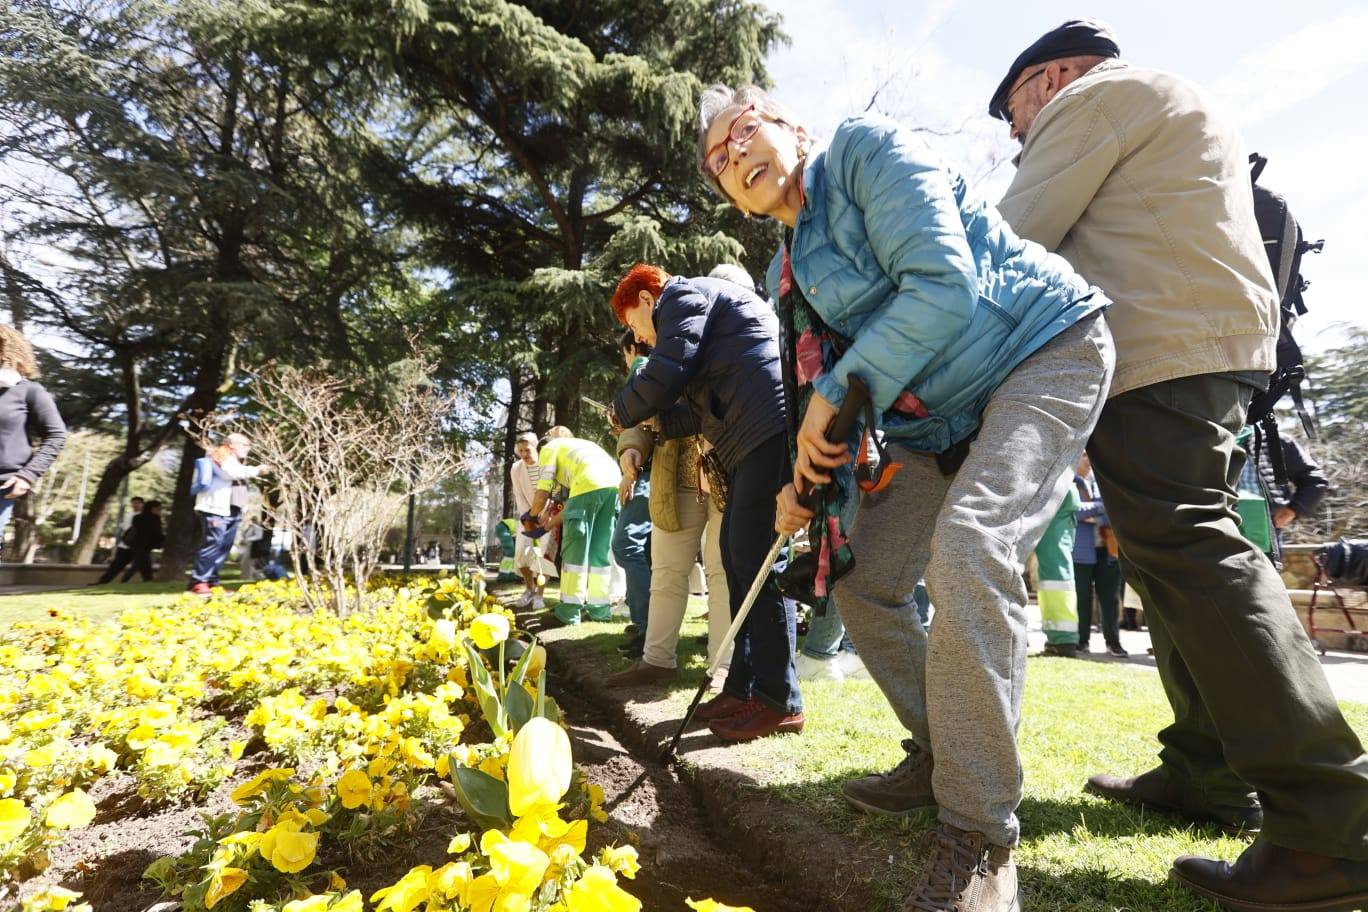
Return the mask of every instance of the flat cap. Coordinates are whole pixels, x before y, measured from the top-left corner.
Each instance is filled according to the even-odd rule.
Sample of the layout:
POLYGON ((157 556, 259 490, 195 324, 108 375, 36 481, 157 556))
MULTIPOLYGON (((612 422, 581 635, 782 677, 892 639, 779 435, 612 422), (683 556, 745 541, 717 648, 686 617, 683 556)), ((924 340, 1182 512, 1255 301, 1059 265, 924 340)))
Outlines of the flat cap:
POLYGON ((1073 56, 1094 55, 1106 57, 1120 57, 1120 50, 1114 34, 1106 24, 1094 19, 1069 20, 1041 36, 1016 58, 992 97, 989 108, 990 116, 1005 120, 1008 94, 1013 83, 1026 68, 1038 64, 1073 56))

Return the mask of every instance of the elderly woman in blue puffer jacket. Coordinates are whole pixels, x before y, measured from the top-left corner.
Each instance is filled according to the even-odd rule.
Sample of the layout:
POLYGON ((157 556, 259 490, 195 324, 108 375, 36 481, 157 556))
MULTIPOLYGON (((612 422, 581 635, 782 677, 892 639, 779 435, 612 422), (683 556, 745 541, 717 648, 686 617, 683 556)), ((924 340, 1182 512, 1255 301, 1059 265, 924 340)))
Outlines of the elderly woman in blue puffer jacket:
MULTIPOLYGON (((1011 848, 1018 842, 1022 780, 1016 742, 1025 671, 1026 619, 1023 565, 1068 490, 1073 470, 1104 403, 1114 365, 1114 348, 1102 314, 1109 301, 1060 258, 1021 238, 913 133, 882 117, 860 116, 843 122, 824 149, 796 117, 758 88, 713 86, 700 104, 699 166, 712 188, 747 215, 772 217, 785 226, 785 240, 770 269, 768 283, 785 323, 784 349, 795 402, 806 403, 796 434, 793 482, 779 495, 777 527, 786 532, 807 526, 814 514, 798 504, 795 490, 832 480, 853 459, 848 442, 827 442, 823 435, 857 375, 869 388, 873 421, 892 445, 885 461, 901 463, 901 472, 866 479, 850 542, 855 564, 833 587, 840 613, 868 669, 910 733, 907 758, 891 772, 844 783, 848 800, 869 812, 899 815, 938 806, 935 850, 909 904, 914 909, 957 909, 972 895, 985 911, 1020 908, 1011 848), (912 592, 923 574, 938 611, 929 639, 914 611, 912 592)), ((843 546, 834 515, 829 528, 843 546)))

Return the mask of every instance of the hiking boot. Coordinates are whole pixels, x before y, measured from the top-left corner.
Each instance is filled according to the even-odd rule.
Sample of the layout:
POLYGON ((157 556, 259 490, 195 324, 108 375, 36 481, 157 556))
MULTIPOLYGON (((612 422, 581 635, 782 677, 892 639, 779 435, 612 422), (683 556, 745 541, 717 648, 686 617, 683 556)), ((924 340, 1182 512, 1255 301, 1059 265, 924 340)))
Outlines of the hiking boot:
POLYGON ((711 722, 729 718, 747 707, 748 701, 737 698, 724 692, 699 706, 694 715, 695 719, 707 722, 711 722))
POLYGON ((841 791, 847 801, 857 808, 871 814, 895 817, 907 816, 937 805, 932 790, 933 758, 929 752, 922 749, 910 738, 901 743, 907 754, 891 771, 849 780, 842 784, 841 791))
POLYGON ((1021 912, 1022 906, 1016 870, 1009 848, 991 843, 984 834, 960 829, 941 822, 927 836, 933 851, 923 870, 921 878, 903 907, 903 912, 1021 912))
POLYGON ((1355 861, 1311 854, 1281 847, 1258 839, 1233 863, 1192 856, 1183 856, 1174 861, 1170 875, 1172 880, 1192 892, 1215 901, 1232 912, 1279 912, 1284 909, 1305 912, 1350 912, 1368 907, 1368 861, 1355 861))
POLYGON ((1231 834, 1260 832, 1263 817, 1261 807, 1256 801, 1248 805, 1203 804, 1195 795, 1191 795, 1169 778, 1162 766, 1132 778, 1116 777, 1104 774, 1090 777, 1084 790, 1118 802, 1138 805, 1169 814, 1174 814, 1196 821, 1216 824, 1223 831, 1231 834))
POLYGON ((605 686, 612 687, 643 686, 647 685, 662 684, 674 680, 678 675, 677 669, 657 666, 648 663, 643 660, 637 662, 627 670, 608 677, 604 682, 605 686))
POLYGON ((752 698, 741 711, 731 717, 710 723, 709 727, 713 734, 728 742, 744 742, 781 733, 800 734, 806 721, 802 713, 791 713, 765 705, 752 698))

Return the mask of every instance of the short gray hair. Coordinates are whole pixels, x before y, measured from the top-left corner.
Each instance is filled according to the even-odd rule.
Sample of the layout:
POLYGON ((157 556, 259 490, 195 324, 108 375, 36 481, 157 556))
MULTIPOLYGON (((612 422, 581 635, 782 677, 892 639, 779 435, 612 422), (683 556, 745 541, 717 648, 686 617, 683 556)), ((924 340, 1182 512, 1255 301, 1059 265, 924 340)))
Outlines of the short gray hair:
POLYGON ((720 263, 709 273, 709 277, 725 280, 738 285, 752 292, 756 290, 755 282, 750 274, 741 266, 729 263, 720 263))
POLYGON ((713 84, 703 91, 699 103, 697 163, 706 183, 720 196, 729 203, 734 203, 714 176, 706 170, 704 160, 709 150, 707 139, 712 124, 722 112, 734 106, 754 105, 758 112, 776 121, 795 129, 800 125, 798 119, 788 108, 776 101, 764 90, 752 84, 733 89, 725 84, 713 84))
POLYGON ((530 431, 519 434, 516 439, 516 442, 526 443, 535 448, 538 444, 539 437, 536 433, 530 431))

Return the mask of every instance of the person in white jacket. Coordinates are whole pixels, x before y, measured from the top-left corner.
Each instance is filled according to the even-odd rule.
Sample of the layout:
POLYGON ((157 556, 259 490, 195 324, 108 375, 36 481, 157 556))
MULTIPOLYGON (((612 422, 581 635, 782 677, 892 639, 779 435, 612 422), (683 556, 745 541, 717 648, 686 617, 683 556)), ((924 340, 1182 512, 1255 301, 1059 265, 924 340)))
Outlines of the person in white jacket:
MULTIPOLYGON (((525 591, 516 603, 517 607, 544 609, 544 589, 547 578, 558 576, 550 549, 553 537, 546 534, 535 539, 528 535, 521 522, 515 541, 515 568, 524 579, 525 591)), ((515 452, 518 458, 510 467, 510 481, 512 485, 517 517, 531 511, 541 471, 538 461, 538 440, 535 433, 520 434, 516 441, 515 452)))
POLYGON ((235 433, 229 435, 207 455, 213 464, 212 478, 207 486, 196 495, 195 508, 202 534, 191 575, 189 589, 196 594, 207 597, 213 588, 219 585, 219 573, 232 547, 247 498, 247 481, 269 472, 267 465, 250 466, 243 464, 250 451, 250 440, 244 435, 235 433))

